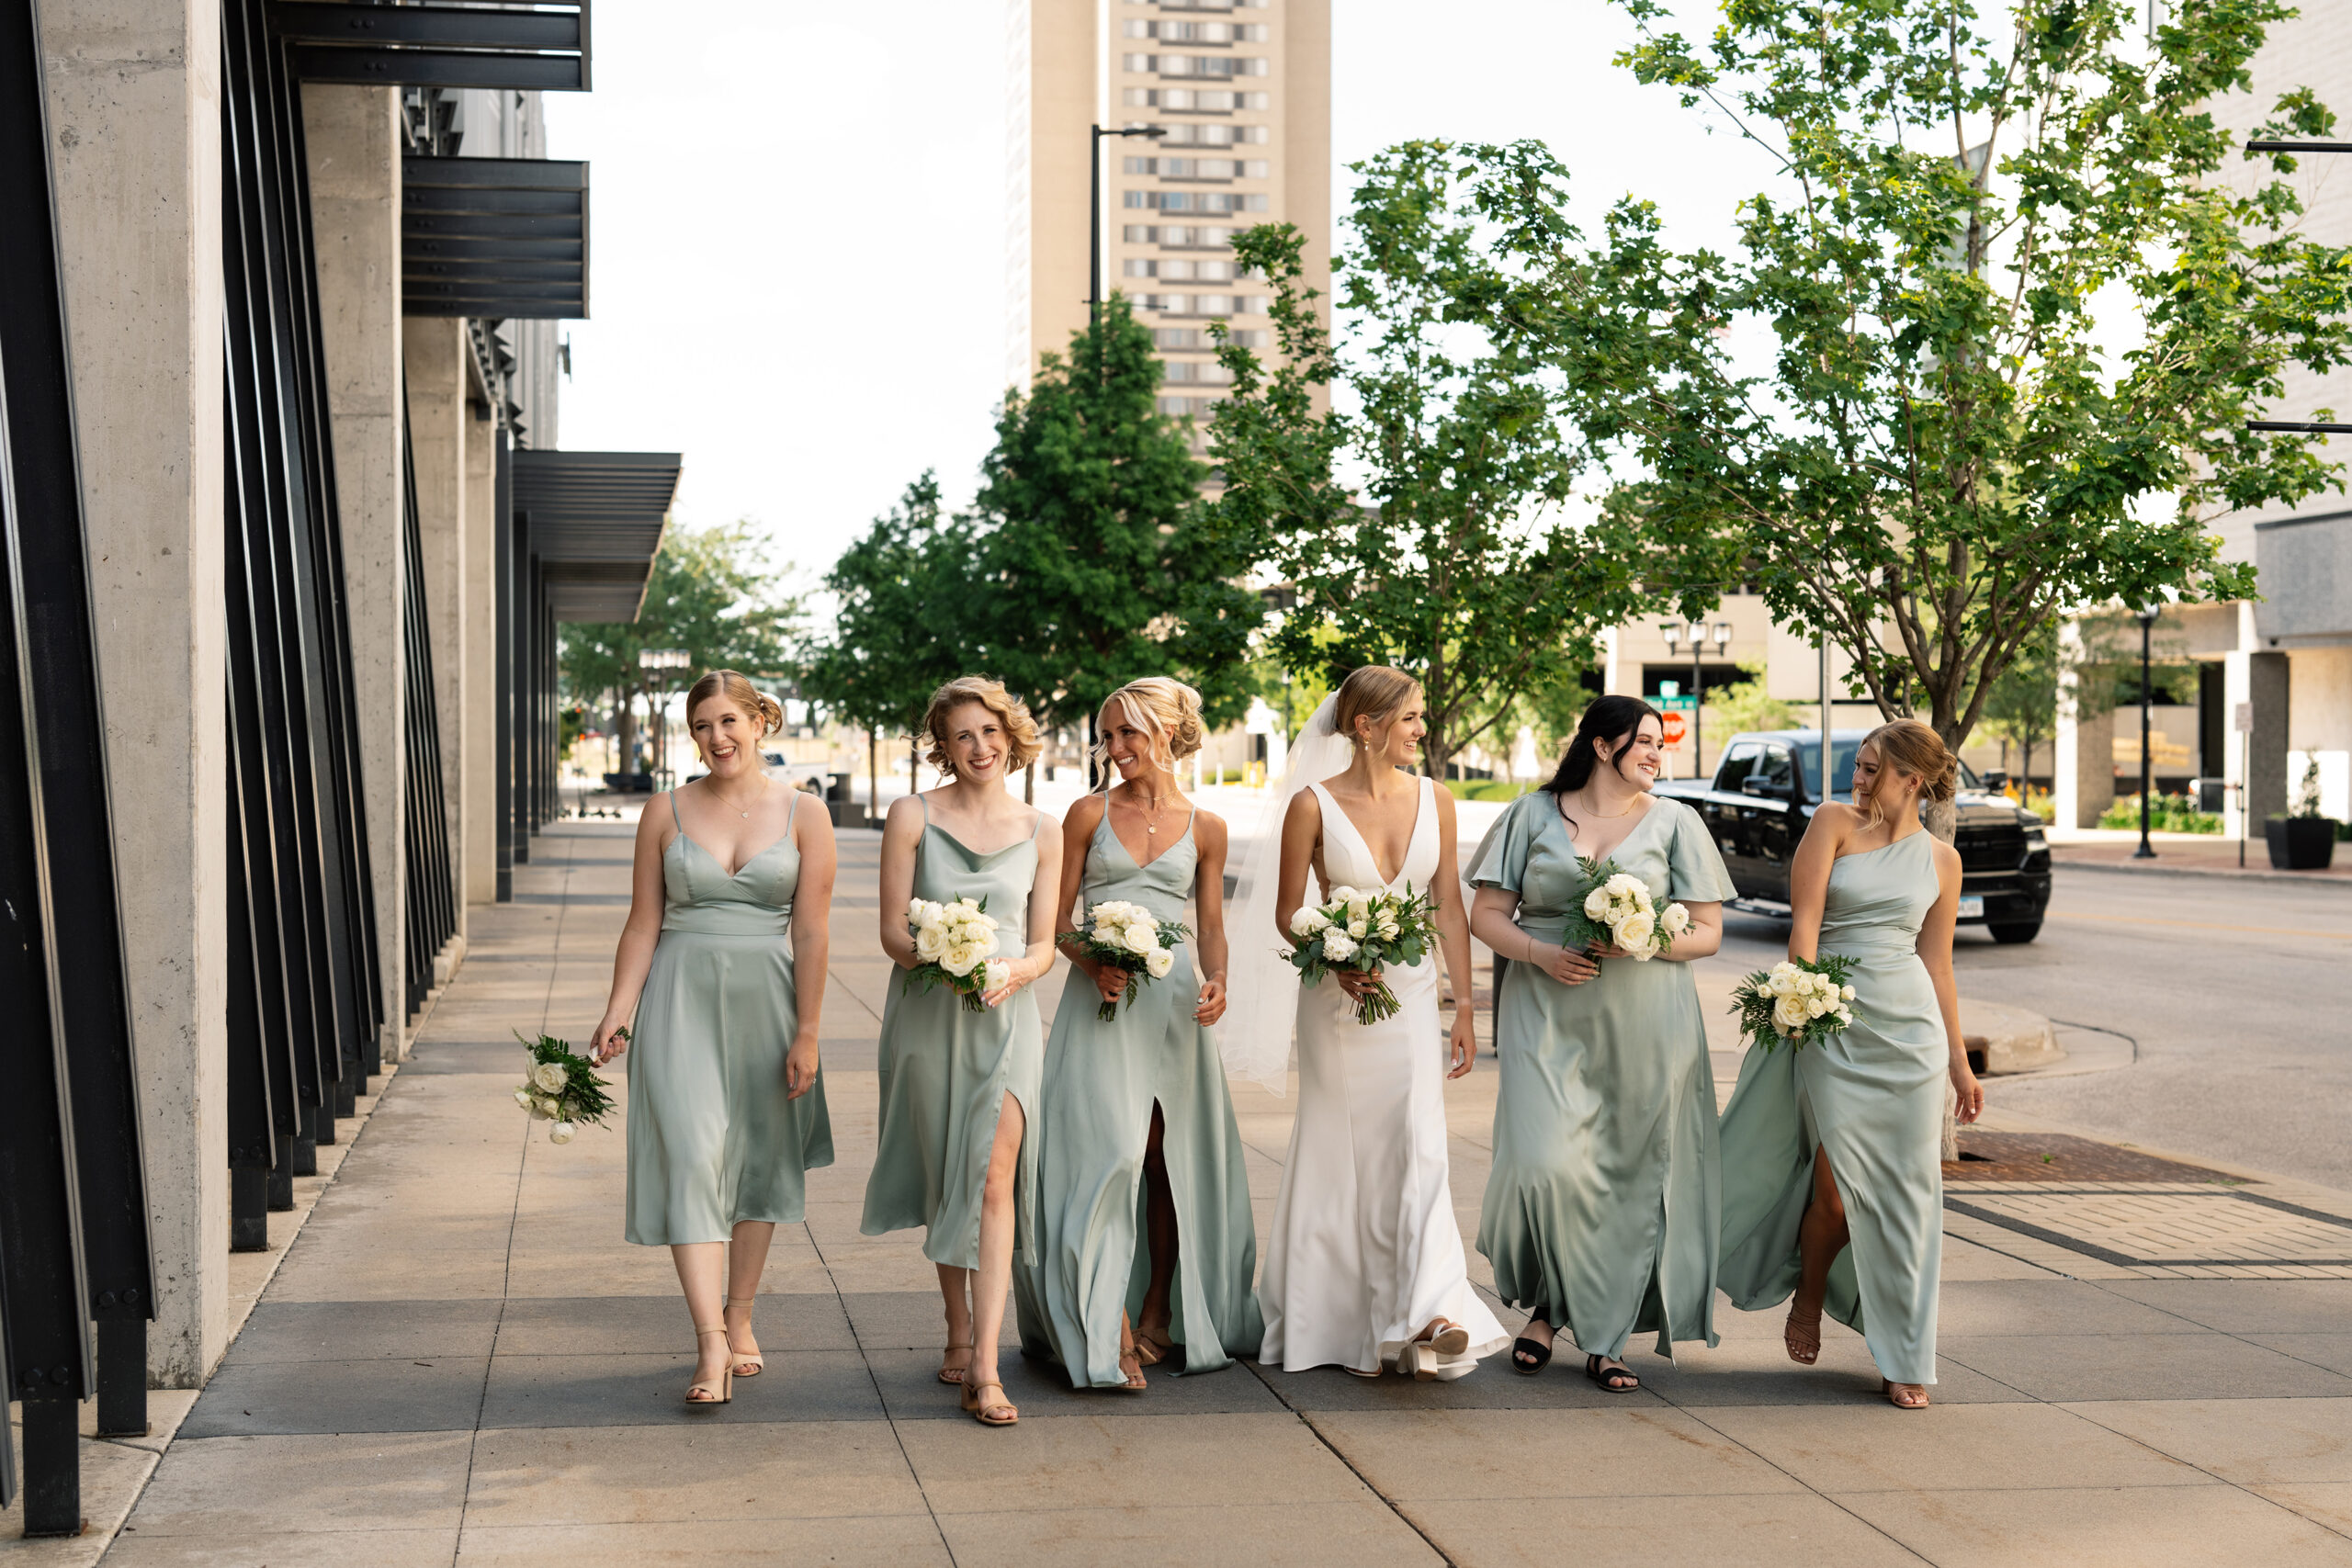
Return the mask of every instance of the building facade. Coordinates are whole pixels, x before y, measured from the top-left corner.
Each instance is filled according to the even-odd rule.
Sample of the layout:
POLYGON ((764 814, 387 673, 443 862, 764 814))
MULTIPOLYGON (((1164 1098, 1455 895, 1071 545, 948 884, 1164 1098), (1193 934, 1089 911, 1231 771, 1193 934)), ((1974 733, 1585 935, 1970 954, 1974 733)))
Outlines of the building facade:
POLYGON ((1265 284, 1238 272, 1230 249, 1233 234, 1260 222, 1290 221, 1306 235, 1307 284, 1328 294, 1330 231, 1330 0, 1011 0, 1008 34, 1008 385, 1024 386, 1046 353, 1063 353, 1088 319, 1091 250, 1100 249, 1103 292, 1123 291, 1154 335, 1164 371, 1161 412, 1205 424, 1226 382, 1208 327, 1224 321, 1242 344, 1263 351, 1272 344, 1265 284), (1095 148, 1092 127, 1161 132, 1159 136, 1105 136, 1095 148), (1102 192, 1099 235, 1089 234, 1096 175, 1102 192))

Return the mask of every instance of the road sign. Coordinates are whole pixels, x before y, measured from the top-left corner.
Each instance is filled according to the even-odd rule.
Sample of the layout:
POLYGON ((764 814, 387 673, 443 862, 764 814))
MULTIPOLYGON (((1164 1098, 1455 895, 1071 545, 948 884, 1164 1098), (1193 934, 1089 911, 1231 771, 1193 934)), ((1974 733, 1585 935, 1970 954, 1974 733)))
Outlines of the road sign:
POLYGON ((1688 736, 1688 721, 1680 711, 1668 710, 1663 715, 1663 745, 1668 750, 1678 750, 1681 749, 1688 736))
MULTIPOLYGON (((1697 697, 1663 690, 1661 694, 1651 700, 1652 705, 1660 711, 1664 724, 1663 743, 1668 750, 1680 750, 1687 741, 1697 705, 1697 697)), ((1675 682, 1661 682, 1661 688, 1674 686, 1675 682)))

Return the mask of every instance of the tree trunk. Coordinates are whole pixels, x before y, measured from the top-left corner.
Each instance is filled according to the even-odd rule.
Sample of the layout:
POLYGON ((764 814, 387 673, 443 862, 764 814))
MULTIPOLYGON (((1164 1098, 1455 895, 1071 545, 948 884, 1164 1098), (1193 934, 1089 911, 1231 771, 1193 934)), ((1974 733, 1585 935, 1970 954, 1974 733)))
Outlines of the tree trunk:
POLYGON ((637 730, 634 692, 625 687, 618 691, 616 721, 619 750, 616 771, 625 775, 634 771, 634 762, 637 730))
POLYGON ((868 729, 869 750, 869 795, 867 818, 870 825, 878 823, 880 815, 878 785, 878 732, 872 726, 868 729))

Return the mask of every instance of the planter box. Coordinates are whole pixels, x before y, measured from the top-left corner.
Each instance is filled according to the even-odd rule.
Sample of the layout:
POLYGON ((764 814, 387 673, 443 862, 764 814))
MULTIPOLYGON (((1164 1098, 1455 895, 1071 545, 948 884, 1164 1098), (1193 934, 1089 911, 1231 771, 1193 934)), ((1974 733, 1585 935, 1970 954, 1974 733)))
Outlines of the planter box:
POLYGON ((2323 818, 2272 818, 2266 822, 2266 837, 2273 869, 2301 871, 2327 869, 2331 865, 2336 825, 2333 819, 2323 818))

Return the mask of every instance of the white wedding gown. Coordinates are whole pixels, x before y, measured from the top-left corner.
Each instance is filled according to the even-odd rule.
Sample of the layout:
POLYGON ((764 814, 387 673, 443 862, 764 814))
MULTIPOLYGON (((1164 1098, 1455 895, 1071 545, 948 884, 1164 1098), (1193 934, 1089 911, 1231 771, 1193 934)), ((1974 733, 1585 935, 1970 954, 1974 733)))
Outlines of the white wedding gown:
MULTIPOLYGON (((1419 964, 1385 971, 1400 1010, 1382 1021, 1360 1024, 1342 987, 1330 978, 1300 992, 1295 1014, 1301 1092, 1260 1291, 1265 1325, 1261 1361, 1293 1372, 1332 1363, 1367 1372, 1392 1362, 1398 1349, 1440 1316, 1464 1326, 1470 1342, 1464 1354, 1441 1360, 1438 1377, 1456 1379, 1510 1342, 1500 1325, 1466 1280, 1464 1248, 1451 1199, 1443 1089, 1446 1050, 1440 1024, 1435 944, 1419 964)), ((1321 813, 1324 868, 1332 886, 1427 889, 1440 868, 1440 845, 1432 782, 1424 778, 1410 847, 1396 878, 1384 880, 1360 832, 1320 784, 1313 784, 1321 813)))

